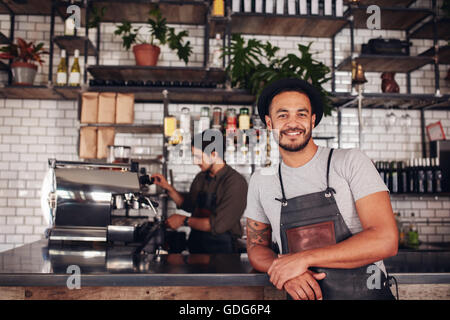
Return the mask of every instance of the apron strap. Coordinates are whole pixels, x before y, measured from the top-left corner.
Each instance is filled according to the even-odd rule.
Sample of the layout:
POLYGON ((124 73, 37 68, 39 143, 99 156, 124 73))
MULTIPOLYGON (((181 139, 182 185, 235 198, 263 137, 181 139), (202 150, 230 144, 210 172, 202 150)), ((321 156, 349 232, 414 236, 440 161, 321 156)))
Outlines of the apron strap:
MULTIPOLYGON (((327 174, 326 178, 327 186, 325 196, 330 198, 332 193, 336 193, 335 189, 330 187, 329 184, 329 175, 331 160, 334 149, 332 148, 330 151, 327 162, 327 174)), ((279 179, 282 193, 282 198, 275 198, 275 200, 280 201, 283 207, 287 205, 287 199, 286 199, 284 187, 282 179, 281 170, 281 162, 280 162, 278 170, 279 179)))
POLYGON ((280 162, 278 170, 280 184, 281 186, 282 195, 282 199, 276 198, 274 199, 281 202, 282 206, 287 206, 287 200, 285 194, 284 186, 282 181, 281 168, 281 162, 280 162))
POLYGON ((331 193, 336 193, 335 189, 331 188, 329 185, 329 174, 330 170, 331 158, 334 150, 333 147, 330 151, 328 158, 327 165, 327 174, 326 179, 327 183, 327 187, 325 196, 328 197, 332 196, 331 195, 331 193))

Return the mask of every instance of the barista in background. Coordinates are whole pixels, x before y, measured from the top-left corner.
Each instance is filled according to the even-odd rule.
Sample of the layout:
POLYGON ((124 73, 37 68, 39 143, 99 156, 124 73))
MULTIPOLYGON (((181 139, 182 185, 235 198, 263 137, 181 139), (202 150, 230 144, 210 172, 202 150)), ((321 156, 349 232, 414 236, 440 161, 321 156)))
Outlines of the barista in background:
POLYGON ((224 162, 225 138, 219 130, 207 130, 194 136, 192 140, 192 152, 194 161, 201 169, 192 182, 189 193, 181 195, 172 185, 170 185, 162 174, 152 174, 156 184, 167 190, 169 196, 176 204, 178 208, 191 213, 190 217, 173 213, 166 221, 168 228, 177 229, 182 225, 191 227, 188 243, 189 253, 230 253, 237 252, 237 239, 242 236, 242 229, 240 221, 246 207, 247 193, 247 183, 244 177, 224 162))

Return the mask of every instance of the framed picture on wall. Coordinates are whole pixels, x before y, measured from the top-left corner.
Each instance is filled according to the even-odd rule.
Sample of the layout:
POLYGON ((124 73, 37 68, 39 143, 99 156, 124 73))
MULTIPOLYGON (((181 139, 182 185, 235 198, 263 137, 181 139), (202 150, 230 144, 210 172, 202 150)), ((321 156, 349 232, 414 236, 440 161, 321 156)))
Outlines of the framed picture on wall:
POLYGON ((438 121, 438 122, 430 124, 426 126, 427 134, 430 142, 431 141, 446 140, 445 133, 442 126, 441 121, 438 121))

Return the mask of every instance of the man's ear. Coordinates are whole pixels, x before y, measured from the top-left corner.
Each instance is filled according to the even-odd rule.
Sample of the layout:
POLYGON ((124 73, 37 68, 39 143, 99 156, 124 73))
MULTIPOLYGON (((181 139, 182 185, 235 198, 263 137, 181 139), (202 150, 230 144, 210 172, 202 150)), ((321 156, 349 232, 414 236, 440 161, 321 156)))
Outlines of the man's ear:
POLYGON ((267 115, 265 115, 265 119, 267 128, 270 130, 272 130, 273 126, 272 125, 271 118, 267 115))
POLYGON ((312 128, 315 128, 316 114, 313 114, 312 117, 312 128))

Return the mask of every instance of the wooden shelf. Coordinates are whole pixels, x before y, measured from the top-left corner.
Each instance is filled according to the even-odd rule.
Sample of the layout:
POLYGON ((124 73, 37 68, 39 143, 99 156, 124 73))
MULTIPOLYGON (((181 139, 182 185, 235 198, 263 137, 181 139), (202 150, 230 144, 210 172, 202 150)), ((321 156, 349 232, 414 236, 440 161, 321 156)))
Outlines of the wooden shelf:
POLYGON ((61 96, 61 99, 68 100, 77 100, 78 96, 81 91, 81 87, 77 86, 58 86, 54 85, 53 89, 57 94, 61 96))
MULTIPOLYGON (((450 45, 445 46, 439 47, 438 55, 439 63, 440 64, 450 64, 450 45)), ((430 57, 434 57, 435 51, 435 49, 434 48, 430 48, 430 49, 420 54, 420 56, 430 57)))
MULTIPOLYGON (((414 39, 434 39, 433 24, 433 20, 427 22, 413 32, 411 33, 410 37, 414 39)), ((437 21, 437 31, 438 39, 443 40, 450 40, 450 18, 444 18, 437 21)))
MULTIPOLYGON (((432 11, 427 9, 411 8, 400 8, 391 7, 387 8, 382 8, 380 13, 381 17, 381 30, 407 30, 414 26, 419 22, 428 16, 432 15, 432 11)), ((368 16, 367 11, 367 6, 360 6, 351 10, 354 16, 354 24, 355 28, 367 29, 367 20, 368 16)))
MULTIPOLYGON (((411 4, 415 2, 415 0, 360 0, 360 5, 364 6, 377 5, 380 7, 401 7, 406 8, 410 6, 411 4)), ((344 0, 344 4, 348 5, 350 4, 350 0, 344 0)))
MULTIPOLYGON (((433 62, 432 58, 428 57, 420 56, 402 56, 384 55, 380 55, 362 54, 356 58, 357 62, 363 65, 364 72, 389 72, 404 73, 411 72, 425 65, 433 62)), ((339 64, 337 70, 344 71, 351 71, 352 67, 351 63, 352 61, 351 57, 349 57, 339 64)))
MULTIPOLYGON (((154 8, 156 4, 155 1, 147 0, 91 0, 93 7, 99 10, 103 7, 106 7, 105 15, 102 22, 119 22, 125 20, 134 23, 142 23, 147 21, 150 9, 154 8)), ((205 1, 175 1, 161 0, 157 2, 164 18, 166 18, 168 23, 181 24, 189 24, 193 25, 198 24, 204 24, 206 21, 206 17, 208 6, 205 1)))
MULTIPOLYGON (((271 35, 288 36, 323 37, 330 38, 340 31, 347 23, 347 19, 342 17, 322 16, 309 15, 305 16, 281 15, 272 15, 257 13, 233 13, 231 17, 230 28, 231 26, 231 33, 246 34, 271 35)), ((225 19, 211 19, 210 24, 210 36, 213 37, 216 33, 220 33, 224 30, 226 23, 225 19)))
POLYGON ((129 65, 131 66, 91 66, 87 68, 88 72, 96 79, 107 80, 119 80, 126 81, 130 80, 141 81, 177 81, 181 82, 185 81, 194 82, 201 82, 203 81, 219 83, 224 83, 226 76, 225 71, 221 69, 212 68, 208 70, 201 67, 153 67, 129 65))
POLYGON ((0 93, 3 98, 10 99, 35 99, 58 100, 76 100, 78 95, 81 90, 81 87, 50 87, 43 85, 30 86, 16 85, 11 85, 0 88, 0 93))
POLYGON ((11 42, 9 38, 2 33, 0 31, 0 44, 10 44, 11 42))
POLYGON ((4 88, 0 88, 0 91, 5 98, 10 99, 45 99, 58 100, 65 99, 56 92, 52 88, 45 86, 36 86, 14 85, 9 86, 5 86, 4 88))
MULTIPOLYGON (((1 0, 3 3, 5 5, 12 10, 13 13, 17 15, 51 15, 51 9, 52 1, 35 0, 31 0, 23 1, 23 3, 17 2, 13 0, 1 0)), ((9 14, 8 10, 5 12, 0 12, 1 13, 5 13, 9 14)))
MULTIPOLYGON (((54 36, 54 43, 61 49, 65 49, 68 55, 74 55, 75 48, 80 51, 80 55, 84 55, 86 37, 74 36, 54 36)), ((90 40, 88 38, 88 55, 92 56, 97 54, 97 50, 90 40)))
MULTIPOLYGON (((448 105, 446 108, 444 103, 450 103, 450 96, 446 95, 439 97, 432 94, 412 94, 390 93, 363 93, 363 108, 369 108, 373 109, 378 108, 384 109, 389 104, 389 108, 400 109, 436 109, 436 107, 445 106, 441 109, 448 109, 448 105)), ((348 93, 336 93, 332 98, 333 104, 337 107, 345 105, 347 107, 357 107, 358 103, 356 95, 352 95, 348 93)))
POLYGON ((87 91, 98 92, 109 92, 130 93, 134 93, 136 102, 141 102, 159 103, 163 101, 163 90, 168 90, 168 98, 170 102, 177 103, 217 104, 238 105, 252 105, 255 101, 255 96, 252 95, 245 90, 237 89, 229 90, 217 88, 190 88, 168 87, 146 87, 148 86, 137 87, 119 86, 121 87, 101 86, 102 87, 92 86, 87 91))
POLYGON ((113 128, 115 129, 115 133, 135 133, 140 134, 144 133, 147 134, 156 134, 163 133, 163 126, 161 125, 146 125, 128 124, 130 125, 122 124, 82 124, 81 127, 93 127, 100 128, 104 127, 113 128))

